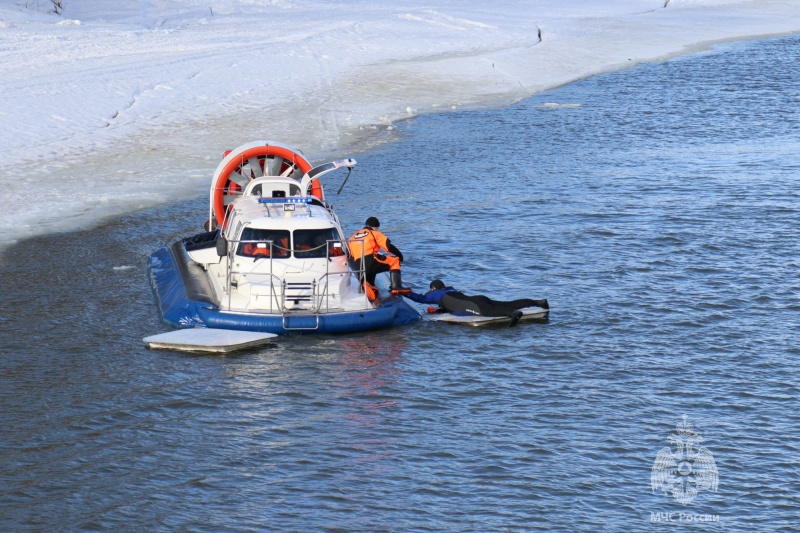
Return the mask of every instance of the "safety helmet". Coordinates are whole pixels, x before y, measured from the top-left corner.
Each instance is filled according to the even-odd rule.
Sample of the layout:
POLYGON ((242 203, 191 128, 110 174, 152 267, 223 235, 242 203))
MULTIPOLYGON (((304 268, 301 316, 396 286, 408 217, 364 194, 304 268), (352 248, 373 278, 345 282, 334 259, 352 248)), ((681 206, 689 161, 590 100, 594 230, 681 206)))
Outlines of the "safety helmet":
POLYGON ((430 290, 437 290, 444 289, 445 285, 442 280, 438 279, 436 279, 431 282, 430 286, 430 290))
POLYGON ((365 225, 374 228, 376 228, 380 227, 380 223, 378 219, 375 217, 370 217, 366 220, 365 225))

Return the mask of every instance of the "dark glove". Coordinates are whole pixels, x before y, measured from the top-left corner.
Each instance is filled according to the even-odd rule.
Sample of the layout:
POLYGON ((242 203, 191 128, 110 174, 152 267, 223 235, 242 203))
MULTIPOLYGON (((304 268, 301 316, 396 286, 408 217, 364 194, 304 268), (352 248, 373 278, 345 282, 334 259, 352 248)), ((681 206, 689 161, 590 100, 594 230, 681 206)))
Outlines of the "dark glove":
POLYGON ((391 241, 387 239, 386 244, 387 250, 391 253, 399 258, 400 262, 404 261, 403 260, 403 255, 398 248, 391 243, 391 241))

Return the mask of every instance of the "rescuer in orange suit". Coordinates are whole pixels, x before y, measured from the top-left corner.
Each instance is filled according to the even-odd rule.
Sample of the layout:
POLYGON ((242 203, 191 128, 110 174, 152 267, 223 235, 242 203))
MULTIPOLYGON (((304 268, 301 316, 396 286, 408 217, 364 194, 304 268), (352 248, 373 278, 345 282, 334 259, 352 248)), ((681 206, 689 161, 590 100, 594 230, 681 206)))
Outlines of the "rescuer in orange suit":
POLYGON ((349 251, 357 270, 364 270, 364 275, 367 283, 374 286, 375 278, 378 273, 389 271, 391 280, 390 289, 393 293, 408 293, 410 289, 402 288, 400 264, 403 260, 403 254, 390 241, 383 233, 377 230, 380 226, 379 220, 375 217, 370 217, 366 220, 364 228, 356 232, 348 239, 349 251), (394 255, 386 255, 383 251, 394 255), (364 264, 361 263, 363 257, 364 264))

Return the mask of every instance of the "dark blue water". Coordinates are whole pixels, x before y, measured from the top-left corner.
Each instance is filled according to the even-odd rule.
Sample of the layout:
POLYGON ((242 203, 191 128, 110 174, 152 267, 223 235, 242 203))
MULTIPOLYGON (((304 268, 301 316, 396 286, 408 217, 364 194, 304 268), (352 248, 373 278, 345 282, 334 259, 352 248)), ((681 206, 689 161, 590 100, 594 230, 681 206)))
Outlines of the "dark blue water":
MULTIPOLYGON (((478 330, 432 323, 346 337, 289 337, 258 350, 221 357, 145 350, 140 338, 167 329, 159 323, 144 265, 151 250, 200 229, 206 198, 138 213, 89 232, 52 236, 21 243, 1 258, 0 277, 5 295, 0 323, 0 530, 9 531, 631 531, 693 528, 720 531, 796 531, 800 520, 799 413, 800 300, 798 226, 800 222, 800 38, 794 37, 730 45, 718 51, 592 78, 503 109, 421 117, 400 126, 400 140, 363 154, 343 194, 331 198, 349 231, 373 214, 405 255, 404 278, 421 288, 437 276, 465 291, 499 297, 547 297, 552 307, 550 323, 478 330), (651 475, 660 449, 678 450, 668 439, 684 415, 716 465, 718 486, 704 486, 686 506, 651 484, 651 475), (547 102, 581 105, 576 108, 541 108, 547 102)), ((686 486, 703 469, 695 459, 692 476, 675 475, 686 486)))

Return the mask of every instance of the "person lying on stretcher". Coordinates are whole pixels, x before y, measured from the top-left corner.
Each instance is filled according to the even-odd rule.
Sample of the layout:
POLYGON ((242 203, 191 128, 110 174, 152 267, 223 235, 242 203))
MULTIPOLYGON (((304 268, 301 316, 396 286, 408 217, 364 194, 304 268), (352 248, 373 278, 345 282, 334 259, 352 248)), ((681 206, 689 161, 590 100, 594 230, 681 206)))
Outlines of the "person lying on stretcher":
POLYGON ((429 312, 465 313, 489 317, 508 317, 512 320, 508 327, 515 326, 522 316, 520 309, 530 307, 537 307, 549 309, 549 304, 547 300, 521 299, 510 301, 497 301, 483 295, 477 295, 469 296, 450 286, 446 286, 442 280, 436 279, 431 282, 429 291, 423 294, 413 292, 403 295, 418 303, 433 305, 438 305, 439 309, 433 310, 429 306, 429 312))

